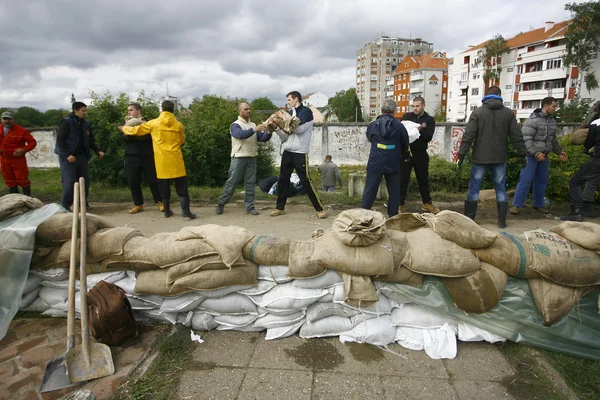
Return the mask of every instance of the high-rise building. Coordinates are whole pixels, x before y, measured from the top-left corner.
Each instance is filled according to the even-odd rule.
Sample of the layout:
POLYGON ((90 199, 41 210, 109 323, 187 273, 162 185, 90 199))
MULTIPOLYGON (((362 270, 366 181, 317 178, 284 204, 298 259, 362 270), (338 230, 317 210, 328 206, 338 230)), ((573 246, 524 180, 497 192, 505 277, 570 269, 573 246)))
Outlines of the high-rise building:
POLYGON ((392 92, 387 94, 393 96, 398 104, 395 114, 396 118, 400 118, 407 112, 411 111, 410 105, 415 97, 420 96, 425 100, 426 107, 426 111, 433 116, 437 111, 442 115, 446 115, 448 76, 448 64, 449 60, 446 56, 446 53, 434 52, 430 54, 422 56, 406 56, 400 63, 394 72, 392 92))
POLYGON ((382 102, 393 89, 393 73, 401 60, 408 56, 422 56, 433 52, 433 43, 426 42, 420 38, 411 39, 383 36, 375 41, 368 43, 356 52, 357 59, 356 76, 356 89, 362 110, 362 114, 365 119, 376 117, 380 112, 382 102))
MULTIPOLYGON (((518 120, 526 119, 535 109, 540 107, 542 99, 550 96, 557 99, 559 106, 572 100, 577 94, 580 98, 593 100, 600 98, 600 90, 588 91, 585 87, 584 79, 576 67, 565 65, 562 58, 566 52, 566 42, 564 36, 570 21, 563 21, 558 23, 546 22, 544 27, 521 33, 507 39, 507 44, 511 51, 493 60, 481 60, 483 50, 487 41, 475 46, 455 56, 451 61, 448 69, 449 79, 447 120, 453 122, 467 122, 472 111, 479 107, 487 89, 493 84, 500 87, 505 106, 513 110, 518 120), (485 83, 483 79, 486 61, 501 68, 499 81, 485 83), (580 92, 576 93, 577 86, 580 85, 580 92)), ((590 53, 590 59, 595 59, 591 67, 596 71, 600 71, 600 63, 597 53, 590 53)))

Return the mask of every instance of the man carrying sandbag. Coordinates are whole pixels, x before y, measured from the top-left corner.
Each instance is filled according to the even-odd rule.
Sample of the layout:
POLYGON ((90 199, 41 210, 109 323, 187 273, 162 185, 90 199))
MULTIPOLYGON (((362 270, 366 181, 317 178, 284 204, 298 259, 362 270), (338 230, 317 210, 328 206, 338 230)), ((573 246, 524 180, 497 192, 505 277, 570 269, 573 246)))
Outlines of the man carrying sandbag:
POLYGON ((467 199, 464 206, 464 214, 474 220, 476 215, 479 193, 486 171, 491 170, 496 196, 498 215, 498 225, 501 229, 506 227, 506 218, 508 210, 508 197, 506 189, 506 166, 509 135, 521 159, 521 165, 523 169, 527 164, 527 150, 524 143, 523 136, 512 111, 504 106, 500 88, 496 86, 492 86, 487 90, 486 95, 482 100, 483 104, 472 113, 467 124, 459 150, 457 162, 458 169, 462 166, 467 153, 473 146, 472 165, 467 199))

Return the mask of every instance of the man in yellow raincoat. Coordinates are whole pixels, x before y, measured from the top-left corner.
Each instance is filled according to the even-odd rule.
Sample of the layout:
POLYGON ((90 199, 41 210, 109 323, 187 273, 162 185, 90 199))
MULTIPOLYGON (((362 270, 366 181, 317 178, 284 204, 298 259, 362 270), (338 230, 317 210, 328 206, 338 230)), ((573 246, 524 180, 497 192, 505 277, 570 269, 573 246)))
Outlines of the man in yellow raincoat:
POLYGON ((126 135, 142 136, 149 133, 152 138, 156 170, 160 193, 164 206, 164 214, 166 218, 170 217, 173 213, 170 208, 170 185, 172 180, 181 203, 182 216, 193 219, 197 216, 190 211, 190 200, 188 190, 188 184, 185 166, 182 153, 180 149, 185 141, 183 124, 177 120, 173 114, 174 108, 174 103, 167 100, 162 103, 162 111, 159 117, 134 127, 120 126, 119 130, 126 135))

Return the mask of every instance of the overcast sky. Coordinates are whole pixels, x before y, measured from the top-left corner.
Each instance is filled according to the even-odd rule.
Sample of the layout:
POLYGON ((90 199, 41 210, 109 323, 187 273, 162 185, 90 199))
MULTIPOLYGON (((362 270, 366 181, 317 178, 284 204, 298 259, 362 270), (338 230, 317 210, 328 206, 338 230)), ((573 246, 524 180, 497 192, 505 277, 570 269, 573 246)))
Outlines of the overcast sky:
POLYGON ((165 95, 167 82, 170 95, 177 96, 186 107, 194 98, 210 94, 251 99, 266 96, 279 106, 285 103, 285 93, 296 89, 303 93, 320 91, 329 96, 355 85, 355 53, 366 43, 384 35, 412 38, 419 37, 434 44, 434 49, 454 55, 499 33, 505 37, 545 25, 545 21, 562 21, 570 18, 562 0, 493 1, 441 0, 400 1, 330 0, 278 1, 274 0, 170 0, 131 0, 127 1, 99 0, 72 1, 62 0, 0 0, 0 107, 32 106, 44 110, 51 108, 69 108, 71 93, 79 100, 87 101, 91 90, 101 94, 109 91, 114 94, 124 92, 135 98, 141 90, 158 97, 165 95))

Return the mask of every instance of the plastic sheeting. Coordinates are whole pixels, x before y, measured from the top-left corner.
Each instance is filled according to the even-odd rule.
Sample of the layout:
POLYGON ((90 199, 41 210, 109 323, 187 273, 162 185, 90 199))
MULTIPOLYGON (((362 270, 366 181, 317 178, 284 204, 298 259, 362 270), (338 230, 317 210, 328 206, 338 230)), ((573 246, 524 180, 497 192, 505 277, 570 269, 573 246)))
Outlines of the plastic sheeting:
POLYGON ((388 298, 401 302, 414 302, 439 313, 472 325, 518 343, 522 343, 579 357, 600 360, 600 319, 598 315, 598 297, 600 292, 598 288, 581 299, 580 303, 565 317, 550 327, 543 326, 543 320, 535 305, 527 280, 513 278, 509 278, 506 288, 498 304, 485 314, 468 314, 455 306, 447 290, 439 278, 433 277, 426 277, 421 288, 398 284, 384 283, 377 282, 378 287, 388 298))
POLYGON ((35 233, 39 224, 58 212, 64 212, 64 208, 57 204, 50 204, 27 212, 21 215, 10 218, 0 222, 0 340, 5 336, 11 321, 18 309, 28 275, 31 259, 35 245, 35 233))

